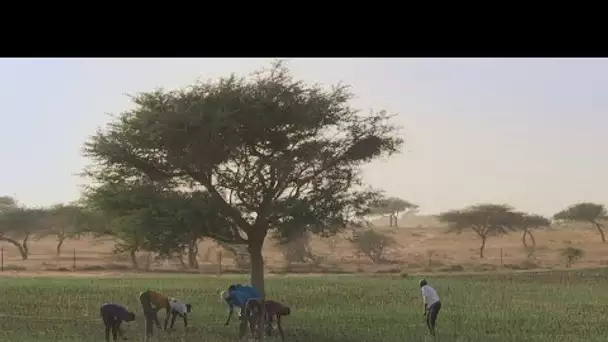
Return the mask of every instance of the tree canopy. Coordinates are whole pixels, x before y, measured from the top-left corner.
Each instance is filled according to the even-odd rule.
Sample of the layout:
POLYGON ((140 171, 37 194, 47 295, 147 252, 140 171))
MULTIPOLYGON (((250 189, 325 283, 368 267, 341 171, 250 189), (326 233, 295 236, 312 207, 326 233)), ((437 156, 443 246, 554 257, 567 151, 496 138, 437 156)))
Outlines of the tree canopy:
MULTIPOLYGON (((112 186, 128 187, 132 184, 149 184, 149 191, 186 192, 198 191, 207 195, 208 204, 220 214, 225 223, 214 238, 229 237, 232 243, 246 244, 251 255, 252 283, 263 292, 263 271, 262 246, 269 230, 274 230, 278 236, 288 236, 305 230, 317 234, 332 235, 369 212, 370 205, 380 197, 380 193, 365 186, 361 179, 360 167, 376 158, 389 156, 399 151, 403 143, 398 127, 390 123, 391 116, 383 111, 365 115, 349 105, 353 95, 347 86, 339 85, 326 89, 316 85, 310 86, 293 78, 289 71, 280 61, 269 69, 258 72, 247 78, 239 78, 233 75, 214 81, 198 83, 187 88, 171 91, 158 90, 132 96, 136 109, 125 112, 90 139, 85 146, 85 154, 95 162, 84 172, 95 181, 90 193, 112 186)), ((100 194, 90 196, 102 202, 100 194)))
POLYGON ((602 204, 587 202, 574 204, 554 215, 554 219, 557 220, 571 221, 586 222, 593 224, 598 231, 601 237, 602 243, 606 242, 603 226, 599 221, 607 218, 607 212, 606 207, 602 204))
POLYGON ((448 224, 448 232, 454 232, 459 233, 466 229, 471 229, 481 238, 481 242, 479 254, 481 259, 484 257, 484 253, 486 242, 488 237, 494 235, 506 234, 516 226, 518 222, 517 216, 510 206, 501 204, 479 204, 460 210, 455 210, 442 213, 437 217, 440 221, 448 224))
POLYGON ((28 243, 29 239, 33 233, 43 230, 46 226, 46 211, 38 208, 30 208, 19 206, 15 200, 9 197, 4 197, 1 203, 3 203, 0 213, 0 241, 5 241, 10 243, 18 249, 23 260, 28 259, 29 250, 28 243))
POLYGON ((392 227, 393 226, 398 227, 398 218, 399 214, 408 211, 413 211, 418 209, 418 205, 415 204, 397 197, 389 197, 379 201, 372 209, 372 213, 389 216, 389 226, 392 227))

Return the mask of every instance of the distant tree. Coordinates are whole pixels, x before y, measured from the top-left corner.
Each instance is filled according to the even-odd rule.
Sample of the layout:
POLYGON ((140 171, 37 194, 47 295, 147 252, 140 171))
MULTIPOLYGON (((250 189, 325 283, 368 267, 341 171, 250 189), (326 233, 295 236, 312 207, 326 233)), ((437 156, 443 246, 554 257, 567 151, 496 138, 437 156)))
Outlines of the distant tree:
POLYGON ((18 207, 18 205, 15 199, 9 196, 0 196, 0 212, 4 211, 8 209, 12 209, 18 207))
POLYGON ((535 248, 536 244, 535 238, 532 232, 535 228, 536 229, 543 227, 548 227, 551 225, 551 221, 547 218, 543 216, 534 214, 524 213, 516 213, 520 221, 517 225, 522 231, 522 242, 524 247, 528 247, 535 248), (528 245, 527 237, 531 238, 530 239, 531 245, 528 245))
POLYGON ((90 221, 92 217, 86 209, 76 204, 59 204, 46 209, 45 222, 45 228, 37 233, 38 237, 55 236, 57 240, 56 255, 60 256, 62 247, 65 241, 69 239, 74 239, 79 237, 91 228, 90 221))
POLYGON ((419 207, 417 205, 397 197, 391 197, 381 200, 374 206, 372 210, 372 214, 385 215, 389 216, 389 227, 398 227, 398 220, 399 214, 404 213, 416 211, 419 207))
POLYGON ((536 242, 535 238, 532 232, 534 230, 543 227, 548 227, 551 225, 551 221, 547 218, 540 215, 532 214, 521 212, 514 212, 513 228, 518 229, 522 231, 522 243, 524 247, 527 252, 529 258, 531 258, 535 252, 536 242), (531 245, 528 242, 528 236, 529 237, 531 245))
POLYGON ((561 255, 565 260, 565 264, 566 268, 570 268, 574 262, 579 260, 580 259, 584 256, 584 252, 582 249, 569 246, 562 250, 561 255))
POLYGON ((168 258, 177 254, 181 257, 186 251, 188 259, 188 268, 198 268, 198 242, 205 237, 211 237, 220 241, 232 241, 236 238, 230 234, 236 230, 227 227, 233 224, 218 214, 219 210, 212 202, 208 193, 203 191, 193 191, 187 192, 161 187, 149 182, 139 182, 125 179, 88 189, 85 193, 84 198, 89 208, 103 215, 107 221, 107 225, 98 233, 114 237, 117 241, 116 252, 128 252, 131 256, 134 266, 137 267, 136 255, 137 251, 151 251, 168 258))
POLYGON ((207 191, 214 206, 229 224, 225 228, 234 238, 226 243, 247 245, 251 261, 251 283, 264 294, 264 264, 262 249, 269 230, 278 235, 298 234, 302 230, 325 236, 336 234, 369 212, 369 204, 378 197, 378 192, 364 187, 360 173, 361 167, 375 159, 398 152, 403 142, 397 127, 390 123, 391 116, 382 111, 365 115, 349 105, 353 96, 348 87, 341 85, 328 89, 307 85, 295 79, 280 61, 269 69, 256 73, 247 79, 230 76, 215 82, 204 82, 176 91, 159 90, 134 96, 135 108, 122 114, 86 143, 85 154, 95 162, 86 172, 97 184, 108 184, 120 179, 147 179, 157 186, 207 191))
POLYGON ((606 242, 605 234, 603 230, 604 226, 598 220, 606 219, 607 213, 605 206, 601 204, 586 202, 572 205, 566 209, 555 214, 554 216, 554 220, 569 221, 588 222, 595 226, 601 237, 602 243, 606 242))
POLYGON ((45 228, 46 211, 41 209, 21 207, 16 205, 14 201, 12 204, 4 207, 0 212, 0 241, 5 241, 11 243, 17 248, 23 260, 27 260, 29 255, 29 247, 28 242, 31 235, 45 228))
POLYGON ((308 232, 304 232, 299 236, 295 236, 288 240, 278 241, 277 246, 280 250, 288 264, 295 263, 305 263, 313 260, 314 258, 310 244, 311 242, 311 237, 308 232))
POLYGON ((355 231, 353 237, 350 239, 356 250, 369 258, 374 263, 380 263, 385 261, 385 251, 394 244, 395 240, 390 236, 373 229, 367 229, 365 230, 359 230, 355 231))
POLYGON ((483 258, 487 239, 491 236, 496 235, 507 234, 510 229, 511 231, 518 222, 517 217, 510 206, 506 205, 492 204, 480 204, 461 210, 455 210, 442 213, 437 217, 440 221, 448 224, 448 232, 460 233, 464 230, 471 229, 478 235, 481 240, 481 244, 479 250, 479 257, 483 258))

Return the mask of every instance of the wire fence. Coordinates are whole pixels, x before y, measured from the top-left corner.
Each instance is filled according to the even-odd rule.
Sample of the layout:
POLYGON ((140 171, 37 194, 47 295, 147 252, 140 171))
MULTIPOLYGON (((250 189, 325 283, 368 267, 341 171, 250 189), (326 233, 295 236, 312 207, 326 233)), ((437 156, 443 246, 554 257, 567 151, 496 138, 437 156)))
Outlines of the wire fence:
MULTIPOLYGON (((40 259, 18 260, 14 255, 9 259, 4 247, 0 247, 0 272, 11 271, 56 271, 89 272, 101 271, 112 272, 131 272, 178 273, 198 273, 214 275, 237 274, 246 274, 251 270, 247 254, 227 255, 220 250, 210 255, 198 256, 193 260, 157 258, 151 253, 140 253, 137 257, 107 260, 99 258, 91 262, 90 253, 75 248, 57 258, 49 257, 45 255, 45 259, 40 260, 41 264, 37 265, 32 261, 40 259)), ((362 254, 356 254, 351 257, 331 260, 326 256, 306 262, 288 262, 284 259, 264 258, 265 266, 268 273, 291 274, 299 274, 324 273, 328 274, 379 273, 400 273, 414 269, 420 269, 433 272, 453 272, 456 265, 443 263, 446 257, 439 251, 428 251, 427 255, 418 255, 415 260, 379 263, 374 263, 362 254)), ((501 247, 479 262, 476 271, 488 271, 513 267, 514 262, 511 255, 505 255, 501 247), (483 266, 490 269, 478 269, 483 266)))

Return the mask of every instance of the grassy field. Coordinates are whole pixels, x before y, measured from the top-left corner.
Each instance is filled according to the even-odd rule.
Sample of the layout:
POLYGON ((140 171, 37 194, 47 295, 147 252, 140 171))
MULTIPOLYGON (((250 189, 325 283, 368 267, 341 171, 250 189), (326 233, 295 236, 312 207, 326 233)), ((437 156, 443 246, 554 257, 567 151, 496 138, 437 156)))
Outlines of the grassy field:
MULTIPOLYGON (((587 342, 608 340, 604 327, 608 301, 608 293, 605 289, 608 271, 600 270, 502 275, 448 276, 427 278, 442 296, 443 308, 438 321, 437 341, 550 341, 587 342)), ((103 341, 102 324, 98 316, 100 304, 107 301, 122 302, 138 314, 137 321, 125 326, 129 340, 142 341, 143 321, 137 302, 137 293, 149 287, 192 303, 194 308, 190 329, 185 332, 181 320, 176 322, 177 331, 157 333, 156 341, 236 341, 237 322, 228 327, 223 326, 227 307, 219 300, 218 292, 234 282, 245 282, 246 278, 231 276, 218 278, 187 275, 178 277, 139 278, 3 278, 0 284, 3 302, 0 323, 0 341, 103 341)), ((424 327, 417 278, 378 278, 353 276, 296 277, 269 277, 267 284, 269 297, 287 302, 294 312, 285 322, 287 341, 319 342, 432 341, 424 327)))

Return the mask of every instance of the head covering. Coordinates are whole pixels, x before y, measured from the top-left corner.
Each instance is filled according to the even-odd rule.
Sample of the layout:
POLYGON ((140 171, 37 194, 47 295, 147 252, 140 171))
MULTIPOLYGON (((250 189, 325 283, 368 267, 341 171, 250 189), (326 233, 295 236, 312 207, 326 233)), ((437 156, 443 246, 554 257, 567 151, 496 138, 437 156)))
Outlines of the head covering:
POLYGON ((425 279, 421 279, 419 282, 419 286, 422 287, 426 285, 427 285, 427 281, 425 279))

